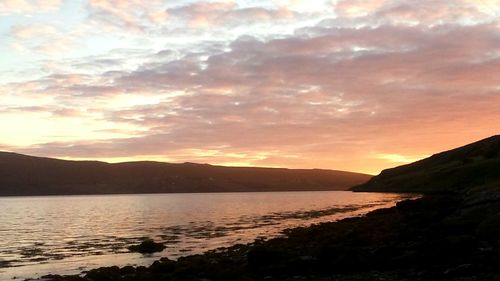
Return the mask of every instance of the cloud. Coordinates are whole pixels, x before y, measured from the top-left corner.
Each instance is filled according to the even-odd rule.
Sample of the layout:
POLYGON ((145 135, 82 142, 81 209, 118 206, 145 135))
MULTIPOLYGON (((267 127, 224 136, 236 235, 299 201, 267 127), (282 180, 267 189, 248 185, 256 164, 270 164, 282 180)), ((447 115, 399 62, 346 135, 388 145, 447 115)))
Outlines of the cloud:
POLYGON ((0 2, 0 15, 5 14, 10 15, 8 14, 29 13, 43 13, 47 12, 56 11, 62 7, 63 1, 61 0, 4 0, 0 2))
POLYGON ((499 5, 495 5, 498 0, 486 1, 471 1, 467 0, 449 1, 435 1, 431 0, 415 1, 367 0, 369 1, 347 0, 340 0, 335 5, 335 12, 342 18, 351 19, 353 24, 383 24, 416 25, 424 25, 429 26, 454 23, 459 24, 473 24, 479 22, 487 22, 495 19, 500 11, 499 5))
MULTIPOLYGON (((74 138, 66 141, 53 139, 18 148, 23 152, 41 155, 87 158, 163 157, 177 162, 194 161, 224 164, 336 168, 371 172, 411 160, 497 133, 500 116, 500 78, 494 74, 500 72, 500 32, 497 21, 482 17, 487 12, 464 1, 452 6, 442 1, 424 1, 434 8, 427 12, 419 2, 403 1, 341 1, 334 7, 340 17, 298 27, 296 32, 267 37, 252 33, 239 37, 195 39, 176 49, 171 42, 161 49, 145 49, 72 60, 69 73, 56 73, 22 83, 3 85, 12 96, 9 102, 9 113, 47 111, 46 106, 54 105, 50 112, 58 118, 75 118, 97 126, 101 137, 74 138), (41 108, 33 104, 18 107, 14 89, 23 89, 23 97, 46 97, 46 103, 41 108), (120 129, 120 134, 102 135, 102 130, 120 129), (138 63, 128 68, 132 56, 138 63)), ((169 21, 183 20, 191 28, 218 27, 266 22, 277 25, 298 16, 296 12, 276 7, 242 7, 232 2, 197 2, 193 4, 162 8, 169 21)), ((94 13, 109 16, 115 29, 127 20, 136 30, 146 30, 153 20, 145 19, 151 10, 138 2, 92 1, 94 13)), ((25 32, 26 39, 37 32, 25 32)), ((92 128, 85 131, 92 137, 92 128)))
MULTIPOLYGON (((65 145, 47 144, 38 150, 47 153, 66 153, 123 157, 131 153, 142 155, 160 153, 168 156, 177 155, 183 160, 200 159, 177 151, 193 148, 208 150, 223 146, 217 150, 219 155, 245 151, 261 151, 264 158, 247 162, 269 165, 277 165, 271 161, 281 155, 296 155, 300 158, 312 158, 334 164, 336 158, 344 158, 353 153, 352 143, 360 142, 380 151, 389 144, 395 151, 386 155, 414 155, 408 144, 415 142, 425 143, 431 147, 441 146, 452 138, 454 131, 466 122, 480 132, 492 130, 495 124, 484 121, 497 119, 498 93, 490 87, 499 81, 486 73, 492 73, 499 68, 496 60, 478 64, 470 71, 474 59, 495 48, 497 41, 491 39, 489 26, 466 29, 450 29, 444 33, 439 29, 421 30, 401 42, 380 42, 375 38, 383 38, 385 33, 398 34, 392 29, 368 29, 373 35, 366 37, 361 30, 358 38, 353 30, 336 31, 330 40, 337 41, 339 37, 355 41, 365 38, 367 46, 381 49, 390 48, 390 52, 372 52, 353 57, 342 51, 327 53, 325 47, 314 40, 302 42, 300 48, 294 47, 297 38, 279 39, 280 49, 275 41, 263 42, 251 38, 234 42, 230 52, 211 57, 205 70, 190 61, 175 61, 157 68, 129 73, 115 81, 117 88, 174 89, 188 91, 183 95, 177 96, 158 104, 113 111, 105 117, 109 121, 149 128, 150 134, 141 137, 78 145, 69 148, 65 145), (469 45, 460 46, 448 40, 461 38, 470 32, 482 43, 473 43, 482 51, 468 52, 469 45), (428 137, 430 132, 437 133, 436 125, 444 138, 443 142, 433 141, 428 137), (431 45, 445 48, 436 53, 428 53, 431 45), (305 45, 312 51, 304 52, 305 45), (334 59, 326 59, 325 55, 330 55, 334 59), (473 115, 481 111, 482 116, 473 115), (415 47, 408 51, 408 45, 415 47), (365 142, 369 137, 371 144, 365 142)), ((226 162, 228 157, 207 157, 202 159, 226 162)), ((390 162, 395 160, 378 156, 374 158, 390 162)), ((432 151, 418 151, 424 155, 432 151)))
POLYGON ((227 28, 232 25, 255 24, 293 18, 296 14, 284 7, 276 8, 252 7, 239 7, 235 2, 198 2, 187 5, 168 9, 169 14, 185 21, 188 27, 196 28, 221 27, 227 28))
POLYGON ((168 19, 168 15, 161 1, 156 0, 150 1, 126 0, 89 0, 87 7, 90 19, 96 25, 111 31, 123 30, 125 31, 140 32, 145 31, 148 24, 162 24, 168 19))
POLYGON ((74 50, 74 47, 82 35, 79 30, 65 30, 63 27, 53 24, 29 23, 31 24, 19 25, 14 25, 10 30, 11 47, 18 52, 25 54, 34 53, 50 56, 59 55, 62 53, 68 53, 74 50))
POLYGON ((57 34, 57 28, 52 25, 28 25, 22 26, 18 25, 13 27, 11 32, 12 34, 15 38, 25 40, 32 39, 35 37, 51 36, 55 34, 57 34))
POLYGON ((477 5, 465 4, 459 5, 453 2, 435 1, 426 0, 412 3, 406 2, 398 2, 391 6, 377 12, 374 16, 380 19, 384 19, 392 23, 434 25, 439 24, 460 23, 467 24, 472 21, 479 22, 483 20, 485 15, 478 7, 477 5))
POLYGON ((483 0, 479 1, 471 0, 464 0, 464 3, 475 7, 482 12, 486 14, 488 14, 494 16, 498 15, 500 8, 500 1, 498 0, 483 0))
POLYGON ((389 0, 343 0, 337 2, 335 6, 335 12, 341 16, 346 17, 354 17, 365 16, 375 12, 386 4, 389 0))

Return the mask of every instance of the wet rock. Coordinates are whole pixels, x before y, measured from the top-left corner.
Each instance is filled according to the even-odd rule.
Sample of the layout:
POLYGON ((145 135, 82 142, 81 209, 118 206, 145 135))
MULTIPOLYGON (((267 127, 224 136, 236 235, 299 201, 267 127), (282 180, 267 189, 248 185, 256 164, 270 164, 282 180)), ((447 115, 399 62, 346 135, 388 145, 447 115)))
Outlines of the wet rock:
POLYGON ((96 281, 114 281, 121 280, 120 268, 116 266, 111 266, 113 267, 104 267, 90 270, 85 276, 86 279, 96 281))
POLYGON ((259 268, 268 267, 281 262, 284 255, 276 250, 260 246, 258 246, 253 248, 248 252, 247 257, 247 261, 250 268, 259 268))
POLYGON ((476 230, 477 233, 481 238, 489 240, 494 240, 498 239, 499 236, 500 238, 500 215, 496 215, 488 218, 482 221, 478 226, 476 230))
POLYGON ((392 246, 384 246, 378 248, 373 251, 371 259, 372 259, 372 265, 376 266, 379 268, 388 268, 393 265, 397 265, 399 262, 404 261, 403 257, 408 255, 407 253, 396 247, 392 246))
POLYGON ((132 266, 126 266, 121 268, 120 269, 120 274, 123 275, 128 275, 132 274, 136 272, 136 269, 132 266))
POLYGON ((82 277, 78 276, 63 276, 59 275, 49 274, 50 275, 45 275, 41 277, 41 280, 48 281, 84 281, 86 280, 82 277))
POLYGON ((149 239, 145 240, 138 245, 133 245, 127 248, 132 252, 147 253, 161 252, 162 251, 166 248, 166 246, 160 243, 154 242, 153 240, 149 239))
POLYGON ((144 266, 139 266, 135 268, 137 272, 144 272, 148 271, 148 268, 144 266))
POLYGON ((444 276, 446 277, 469 276, 474 275, 476 270, 475 266, 471 264, 463 264, 456 267, 449 269, 448 269, 444 272, 444 276))
POLYGON ((176 262, 168 259, 169 258, 161 258, 161 259, 154 262, 149 268, 152 272, 157 273, 171 273, 175 268, 176 262))
POLYGON ((475 236, 469 235, 451 235, 446 237, 446 244, 449 248, 449 253, 455 255, 464 255, 471 254, 477 249, 478 249, 480 245, 475 236))
POLYGON ((304 275, 311 274, 320 270, 321 265, 319 261, 316 257, 310 256, 300 256, 295 258, 294 258, 289 261, 288 272, 291 273, 300 275, 304 275))

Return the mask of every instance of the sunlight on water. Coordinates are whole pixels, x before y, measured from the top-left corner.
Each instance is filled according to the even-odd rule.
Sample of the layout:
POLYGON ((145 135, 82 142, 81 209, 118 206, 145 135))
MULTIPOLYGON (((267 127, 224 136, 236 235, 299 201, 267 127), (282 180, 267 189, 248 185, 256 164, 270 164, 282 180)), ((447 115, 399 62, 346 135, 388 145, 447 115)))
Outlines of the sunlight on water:
POLYGON ((36 277, 49 273, 73 274, 93 267, 109 265, 147 264, 162 256, 173 258, 237 244, 251 242, 258 238, 278 236, 286 228, 307 225, 361 214, 376 208, 389 206, 410 195, 339 192, 327 192, 229 193, 83 196, 22 197, 0 198, 0 279, 36 277), (163 252, 146 256, 128 252, 127 247, 146 238, 151 238, 168 246, 163 252))

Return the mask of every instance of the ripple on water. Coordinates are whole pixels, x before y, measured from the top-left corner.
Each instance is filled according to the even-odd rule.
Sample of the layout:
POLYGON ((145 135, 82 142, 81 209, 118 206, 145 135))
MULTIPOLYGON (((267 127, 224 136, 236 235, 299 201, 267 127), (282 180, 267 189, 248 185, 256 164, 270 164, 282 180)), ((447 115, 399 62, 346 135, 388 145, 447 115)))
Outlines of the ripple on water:
MULTIPOLYGON (((52 197, 29 198, 28 202, 21 197, 8 199, 0 198, 0 213, 4 217, 0 221, 0 232, 3 240, 0 244, 0 268, 23 266, 27 267, 42 263, 59 263, 84 257, 97 257, 93 259, 86 259, 73 268, 93 266, 93 260, 105 261, 108 256, 119 255, 127 263, 136 264, 145 259, 161 255, 174 258, 240 243, 247 243, 257 239, 265 239, 271 236, 282 235, 283 229, 359 214, 378 207, 389 206, 406 197, 393 194, 371 194, 367 196, 358 193, 342 192, 289 192, 282 193, 182 194, 143 195, 52 197), (164 252, 148 257, 130 253, 126 247, 148 238, 166 244, 168 248, 164 252), (28 215, 23 218, 21 210, 28 215)), ((110 257, 109 262, 116 263, 110 257)))

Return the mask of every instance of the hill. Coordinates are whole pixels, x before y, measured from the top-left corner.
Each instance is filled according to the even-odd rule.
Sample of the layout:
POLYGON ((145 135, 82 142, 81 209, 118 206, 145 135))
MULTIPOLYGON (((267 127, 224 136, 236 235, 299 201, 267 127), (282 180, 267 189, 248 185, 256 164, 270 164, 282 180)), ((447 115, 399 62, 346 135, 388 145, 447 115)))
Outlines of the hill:
POLYGON ((376 210, 366 215, 287 230, 284 237, 256 241, 247 245, 240 244, 218 251, 171 260, 165 258, 155 261, 150 267, 104 267, 91 270, 78 276, 47 275, 47 280, 68 281, 117 280, 268 280, 298 281, 323 280, 360 281, 364 280, 409 281, 436 280, 467 281, 500 280, 500 136, 495 136, 465 146, 438 154, 414 163, 386 170, 366 183, 355 187, 354 191, 385 191, 434 193, 424 195, 420 198, 398 202, 394 207, 376 210))
POLYGON ((470 191, 471 189, 500 188, 500 135, 496 135, 455 149, 436 154, 428 158, 409 164, 385 170, 365 183, 352 188, 353 191, 373 191, 396 192, 443 192, 452 191, 457 192, 470 191))
POLYGON ((96 161, 71 161, 30 156, 8 152, 0 152, 0 196, 31 195, 57 195, 102 194, 160 193, 203 192, 279 191, 320 190, 345 190, 354 185, 367 181, 372 176, 364 174, 330 170, 308 169, 257 168, 249 167, 228 167, 189 163, 179 164, 146 161, 117 163, 114 164, 96 161))

